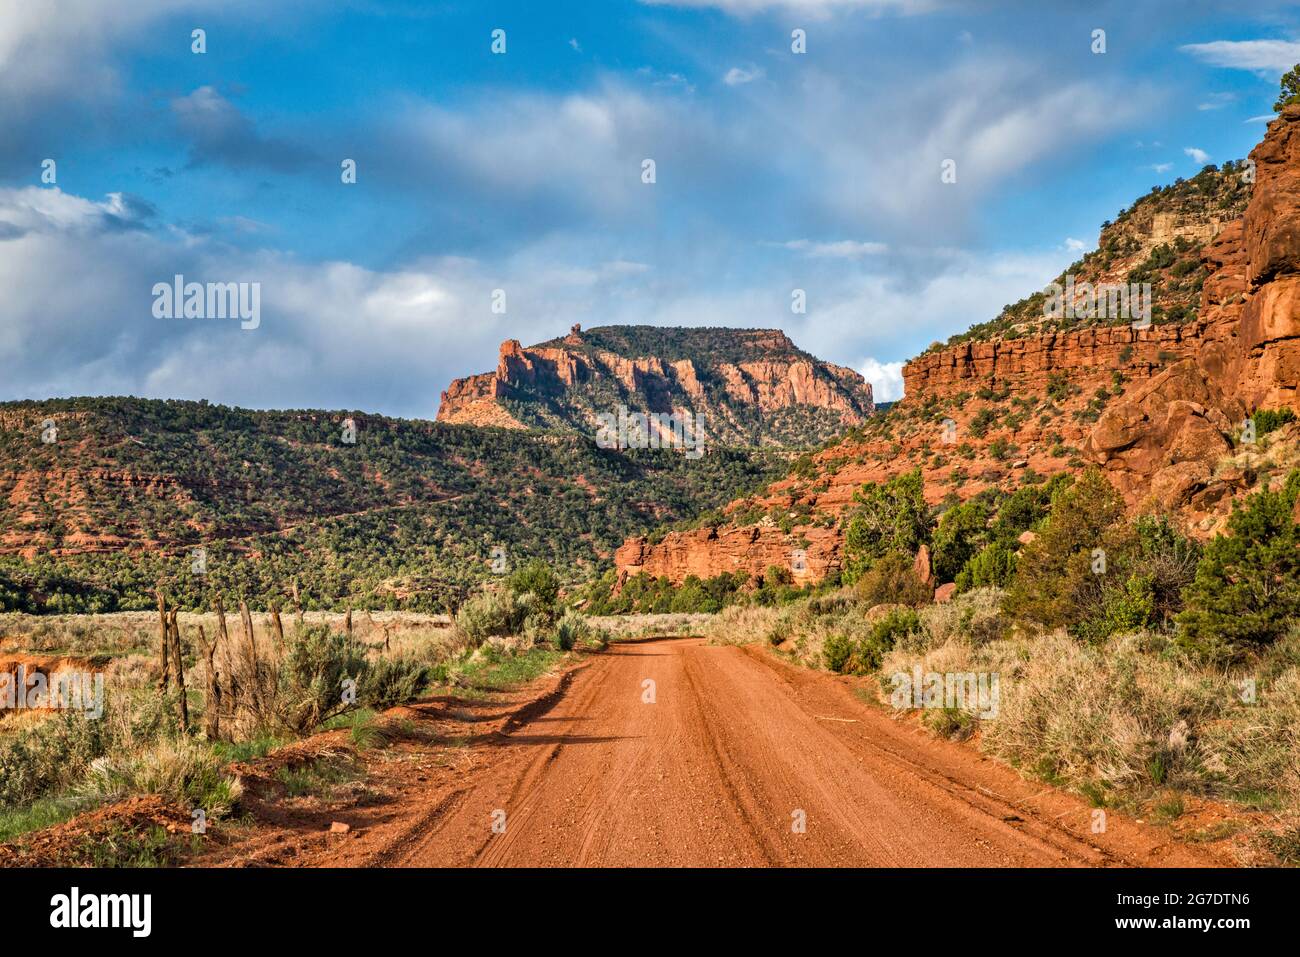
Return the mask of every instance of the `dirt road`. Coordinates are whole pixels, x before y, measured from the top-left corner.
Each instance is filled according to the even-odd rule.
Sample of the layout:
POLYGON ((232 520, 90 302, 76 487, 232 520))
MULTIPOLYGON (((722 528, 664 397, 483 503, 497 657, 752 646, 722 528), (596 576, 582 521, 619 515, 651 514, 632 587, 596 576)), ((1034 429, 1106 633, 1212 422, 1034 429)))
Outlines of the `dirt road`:
POLYGON ((482 716, 497 723, 475 738, 463 768, 437 781, 406 780, 381 815, 358 817, 350 840, 324 844, 317 853, 295 852, 299 864, 407 866, 654 866, 659 865, 1082 866, 1215 864, 1208 852, 1172 842, 1169 832, 1111 814, 1104 834, 1091 833, 1092 809, 1076 798, 1024 779, 966 746, 936 740, 909 721, 898 721, 856 697, 847 680, 788 666, 761 647, 710 646, 695 638, 617 645, 564 675, 516 711, 482 716))

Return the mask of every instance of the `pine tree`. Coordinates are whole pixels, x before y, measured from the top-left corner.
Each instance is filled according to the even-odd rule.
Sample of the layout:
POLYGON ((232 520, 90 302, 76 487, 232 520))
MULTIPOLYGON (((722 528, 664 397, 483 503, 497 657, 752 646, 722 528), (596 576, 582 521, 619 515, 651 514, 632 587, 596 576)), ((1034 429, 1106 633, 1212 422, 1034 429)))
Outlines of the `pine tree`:
POLYGON ((1300 64, 1296 64, 1290 71, 1283 75, 1280 81, 1281 92, 1273 107, 1275 111, 1280 113, 1286 106, 1296 103, 1300 103, 1300 64))

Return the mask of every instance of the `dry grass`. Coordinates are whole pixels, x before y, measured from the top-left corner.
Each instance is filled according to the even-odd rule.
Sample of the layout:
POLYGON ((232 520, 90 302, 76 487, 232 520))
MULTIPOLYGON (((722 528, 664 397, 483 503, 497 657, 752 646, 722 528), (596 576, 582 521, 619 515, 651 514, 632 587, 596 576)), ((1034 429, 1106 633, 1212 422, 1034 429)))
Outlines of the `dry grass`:
MULTIPOLYGON (((0 613, 0 646, 3 650, 88 657, 100 655, 119 656, 138 654, 145 657, 156 655, 158 642, 158 617, 155 611, 81 615, 36 616, 18 613, 0 613)), ((386 632, 390 645, 397 642, 418 643, 450 630, 451 622, 447 616, 400 612, 362 612, 353 612, 353 633, 366 644, 383 646, 386 632)), ((210 639, 217 631, 216 613, 181 613, 177 617, 183 639, 190 644, 200 624, 210 639)), ((344 629, 344 613, 307 611, 303 617, 306 625, 325 624, 336 630, 344 629)), ((259 640, 272 634, 271 615, 256 612, 251 615, 259 640)), ((234 632, 240 628, 238 606, 227 609, 228 624, 234 632)), ((281 612, 285 631, 292 628, 297 618, 292 612, 281 612)))
MULTIPOLYGON (((981 750, 1043 780, 1079 791, 1096 803, 1119 806, 1174 805, 1179 793, 1231 801, 1291 818, 1300 814, 1300 630, 1249 665, 1228 669, 1201 665, 1182 654, 1166 635, 1143 633, 1121 636, 1098 646, 1085 645, 1063 634, 1029 635, 1017 632, 1001 612, 1001 590, 980 589, 920 610, 923 632, 907 638, 885 656, 877 673, 880 700, 888 703, 893 674, 920 666, 922 673, 998 675, 997 714, 980 719, 978 702, 968 701, 963 709, 924 709, 922 722, 941 735, 964 738, 977 730, 981 750), (1255 682, 1255 703, 1241 700, 1246 681, 1255 682)), ((716 643, 769 642, 781 653, 808 666, 823 669, 822 646, 831 634, 859 641, 870 631, 868 610, 841 591, 780 608, 731 607, 714 617, 704 632, 716 643)))
POLYGON ((860 642, 870 638, 875 619, 867 615, 868 609, 856 597, 851 589, 843 589, 780 607, 734 606, 725 609, 711 621, 705 632, 715 643, 741 644, 757 641, 766 642, 788 657, 808 667, 824 669, 823 648, 829 638, 834 636, 860 642))
POLYGON ((1039 636, 992 637, 997 616, 993 595, 975 593, 922 615, 930 634, 912 647, 895 648, 880 668, 883 693, 890 687, 887 676, 919 666, 924 673, 998 673, 1000 692, 997 717, 981 721, 966 709, 981 731, 980 746, 987 753, 1053 783, 1081 791, 1098 802, 1135 806, 1171 789, 1288 813, 1300 813, 1300 633, 1281 643, 1251 665, 1228 670, 1200 665, 1186 658, 1165 636, 1142 632, 1118 637, 1098 646, 1084 645, 1060 632, 1039 636), (1255 703, 1241 700, 1246 681, 1255 682, 1255 703))
POLYGON ((733 605, 725 608, 706 623, 703 632, 712 643, 741 645, 765 640, 782 617, 782 610, 775 608, 733 605))
POLYGON ((139 794, 156 794, 173 800, 185 807, 202 809, 206 815, 214 818, 227 814, 235 805, 243 790, 239 782, 224 773, 219 760, 210 748, 191 740, 162 739, 143 746, 102 757, 91 763, 85 778, 77 789, 77 793, 98 802, 112 801, 139 794))
MULTIPOLYGON (((0 619, 5 650, 92 657, 105 674, 106 706, 101 720, 64 712, 27 712, 0 720, 0 834, 14 835, 66 819, 72 813, 136 794, 158 794, 216 820, 234 807, 240 796, 239 784, 223 770, 227 761, 252 747, 252 753, 305 732, 346 704, 339 691, 339 674, 360 675, 357 705, 381 708, 407 699, 428 681, 462 682, 467 674, 482 673, 501 683, 526 679, 561 653, 534 648, 536 635, 492 639, 481 647, 444 617, 403 613, 353 614, 353 644, 295 632, 295 615, 282 616, 286 640, 282 647, 269 615, 252 615, 256 652, 247 640, 239 613, 227 611, 228 638, 212 655, 221 683, 219 740, 208 740, 208 646, 198 640, 200 624, 209 644, 219 636, 217 615, 182 614, 177 618, 184 652, 191 735, 180 735, 178 694, 159 695, 158 619, 155 612, 43 618, 7 614, 0 619), (319 701, 325 703, 296 724, 292 718, 319 701)), ((336 635, 344 630, 343 614, 307 613, 304 624, 328 625, 336 635)))
POLYGON ((615 616, 591 616, 586 619, 594 626, 605 630, 609 635, 611 641, 622 641, 654 636, 689 636, 702 634, 716 616, 706 613, 663 613, 659 614, 639 614, 615 616))

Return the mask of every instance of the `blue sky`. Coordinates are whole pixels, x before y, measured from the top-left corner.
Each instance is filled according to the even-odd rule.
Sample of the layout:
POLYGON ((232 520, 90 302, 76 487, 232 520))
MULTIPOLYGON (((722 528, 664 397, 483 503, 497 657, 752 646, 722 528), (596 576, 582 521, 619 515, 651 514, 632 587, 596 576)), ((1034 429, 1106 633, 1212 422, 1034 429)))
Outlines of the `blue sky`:
POLYGON ((1071 4, 926 0, 700 0, 474 3, 141 0, 126 6, 101 0, 64 0, 51 12, 7 7, 0 16, 0 305, 0 399, 125 393, 267 407, 351 408, 430 418, 449 378, 492 368, 500 340, 542 341, 578 322, 782 327, 804 349, 869 374, 881 399, 897 397, 899 362, 1041 286, 1095 243, 1099 225, 1152 186, 1246 154, 1262 135, 1282 70, 1300 60, 1300 13, 1294 5, 1204 2, 1071 4), (261 325, 155 318, 151 288, 179 272, 192 281, 261 283, 261 325), (807 314, 790 313, 793 288, 807 290, 807 314), (356 160, 357 183, 340 182, 342 160, 356 160), (806 53, 791 52, 791 30, 806 31, 806 53), (42 159, 56 160, 57 181, 42 182, 42 159), (206 31, 206 53, 191 52, 193 29, 206 31), (506 53, 491 52, 493 29, 505 30, 506 53), (941 183, 941 163, 956 162, 957 182, 941 183), (493 290, 506 290, 506 313, 491 311, 493 290), (656 161, 656 183, 641 182, 644 159, 656 161), (1105 53, 1092 52, 1096 29, 1105 30, 1105 53))

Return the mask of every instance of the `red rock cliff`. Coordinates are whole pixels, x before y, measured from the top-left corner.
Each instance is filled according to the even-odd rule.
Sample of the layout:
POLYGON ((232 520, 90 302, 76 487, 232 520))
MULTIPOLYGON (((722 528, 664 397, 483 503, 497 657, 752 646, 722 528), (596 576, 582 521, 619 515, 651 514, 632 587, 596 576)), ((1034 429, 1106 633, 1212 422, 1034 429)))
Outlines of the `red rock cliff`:
MULTIPOLYGON (((526 349, 515 339, 502 343, 496 371, 456 380, 443 392, 437 418, 440 422, 521 428, 538 425, 588 428, 597 412, 610 411, 609 402, 623 401, 632 409, 659 412, 688 411, 704 415, 709 439, 720 444, 807 444, 859 423, 874 410, 870 386, 856 371, 820 361, 799 351, 780 330, 707 330, 731 351, 718 358, 701 348, 693 358, 621 354, 603 346, 602 329, 584 333, 576 326, 566 338, 526 349), (782 413, 801 407, 812 410, 822 418, 810 426, 780 420, 782 413), (513 411, 502 402, 514 399, 513 411)), ((656 330, 660 336, 685 335, 691 330, 656 330)))
MULTIPOLYGON (((964 499, 993 483, 1013 487, 1020 468, 1043 474, 1078 470, 1084 461, 1099 464, 1133 508, 1176 510, 1192 533, 1205 537, 1222 528, 1234 497, 1252 488, 1256 451, 1236 443, 1243 419, 1257 410, 1296 406, 1300 384, 1300 106, 1291 106, 1270 124, 1264 141, 1251 153, 1256 184, 1243 216, 1229 223, 1196 223, 1206 273, 1194 321, 1136 329, 1123 325, 970 343, 922 355, 904 366, 906 397, 897 407, 904 427, 855 436, 814 456, 815 482, 792 474, 755 498, 727 507, 733 517, 748 512, 747 524, 668 534, 658 543, 632 538, 615 555, 621 577, 643 571, 679 582, 688 574, 709 575, 742 569, 758 575, 771 563, 788 566, 795 541, 808 541, 808 578, 816 580, 838 565, 840 535, 835 517, 851 504, 853 488, 921 467, 927 500, 935 504, 954 491, 964 499), (1010 400, 988 399, 985 411, 1006 400, 1021 410, 984 436, 972 426, 979 413, 973 394, 987 388, 1009 391, 1010 400), (782 532, 769 517, 783 513, 801 517, 790 533, 782 532), (936 422, 946 415, 960 437, 947 445, 936 422), (1053 382, 1069 385, 1045 402, 1044 394, 1053 382), (753 509, 767 511, 769 518, 752 525, 753 509), (940 412, 920 411, 935 402, 940 412)), ((1300 462, 1300 426, 1285 426, 1273 446, 1300 462)))

